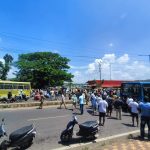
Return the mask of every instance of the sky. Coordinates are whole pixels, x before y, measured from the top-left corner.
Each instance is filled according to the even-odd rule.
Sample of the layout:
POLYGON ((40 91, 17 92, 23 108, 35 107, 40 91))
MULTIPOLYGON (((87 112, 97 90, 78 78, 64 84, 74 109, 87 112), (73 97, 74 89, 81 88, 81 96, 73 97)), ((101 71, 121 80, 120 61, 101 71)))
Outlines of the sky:
MULTIPOLYGON (((16 61, 19 54, 44 51, 49 51, 58 53, 62 56, 66 57, 70 59, 69 63, 70 67, 69 71, 74 75, 73 81, 77 83, 83 83, 89 80, 100 79, 99 67, 101 63, 101 79, 108 80, 125 80, 150 79, 150 64, 148 56, 138 56, 141 55, 150 55, 150 0, 79 0, 4 0, 0 0, 0 60, 3 61, 3 56, 7 53, 13 56, 16 61)), ((13 77, 13 72, 17 69, 13 67, 8 74, 8 78, 13 77)))

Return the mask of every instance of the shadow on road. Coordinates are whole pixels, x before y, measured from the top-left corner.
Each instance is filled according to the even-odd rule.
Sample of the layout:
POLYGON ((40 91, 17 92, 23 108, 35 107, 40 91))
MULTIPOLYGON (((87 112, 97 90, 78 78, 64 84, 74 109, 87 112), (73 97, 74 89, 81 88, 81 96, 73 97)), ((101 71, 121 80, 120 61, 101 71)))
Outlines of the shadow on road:
POLYGON ((90 115, 94 116, 100 116, 99 115, 95 113, 94 115, 93 114, 93 110, 89 109, 87 109, 87 111, 90 115))
MULTIPOLYGON (((146 141, 150 141, 149 139, 144 138, 144 139, 140 137, 142 136, 137 135, 135 136, 131 134, 128 136, 128 139, 135 140, 146 141)), ((146 133, 146 138, 148 136, 146 133)))
POLYGON ((111 119, 118 120, 116 117, 107 117, 107 119, 111 119))
POLYGON ((91 142, 96 143, 96 141, 91 139, 87 139, 82 137, 79 137, 75 138, 71 138, 73 139, 69 142, 62 143, 60 140, 58 143, 63 145, 65 146, 68 146, 72 144, 76 144, 85 143, 91 142))
POLYGON ((131 116, 131 114, 122 114, 122 116, 131 116))
POLYGON ((132 125, 133 124, 121 123, 124 125, 130 127, 136 127, 132 125))
POLYGON ((91 115, 93 115, 93 110, 87 109, 87 112, 91 115))
POLYGON ((73 111, 73 109, 71 108, 67 108, 67 110, 73 111))
POLYGON ((71 114, 76 115, 81 115, 81 113, 79 112, 74 112, 71 114))

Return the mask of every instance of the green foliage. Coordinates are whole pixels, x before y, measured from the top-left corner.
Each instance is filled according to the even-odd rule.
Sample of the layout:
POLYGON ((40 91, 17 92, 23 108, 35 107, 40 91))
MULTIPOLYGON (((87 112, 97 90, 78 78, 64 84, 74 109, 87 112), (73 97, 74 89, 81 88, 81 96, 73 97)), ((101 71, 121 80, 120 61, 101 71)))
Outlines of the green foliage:
POLYGON ((0 60, 0 79, 5 80, 7 79, 7 75, 9 71, 11 68, 12 63, 13 59, 13 57, 11 55, 7 54, 3 57, 3 58, 5 62, 4 61, 4 65, 0 60))
POLYGON ((16 74, 17 80, 20 81, 28 81, 32 83, 32 87, 37 88, 43 88, 47 86, 55 86, 62 85, 64 81, 71 81, 71 78, 74 76, 66 71, 69 69, 68 63, 69 61, 70 60, 65 57, 61 57, 60 55, 56 53, 46 52, 34 52, 36 53, 23 54, 19 55, 18 61, 15 64, 15 65, 19 70, 16 74))

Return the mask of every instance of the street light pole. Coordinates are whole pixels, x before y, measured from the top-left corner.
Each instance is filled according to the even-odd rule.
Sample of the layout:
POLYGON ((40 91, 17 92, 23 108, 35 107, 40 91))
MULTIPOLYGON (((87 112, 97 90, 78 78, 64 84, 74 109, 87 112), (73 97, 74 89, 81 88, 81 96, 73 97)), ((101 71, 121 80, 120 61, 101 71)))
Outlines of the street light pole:
POLYGON ((100 58, 97 62, 99 67, 99 71, 100 83, 102 79, 102 70, 101 72, 102 68, 102 60, 100 58))
POLYGON ((99 64, 99 69, 100 81, 101 83, 101 63, 97 63, 99 64))
POLYGON ((111 79, 111 62, 110 64, 110 81, 111 79))

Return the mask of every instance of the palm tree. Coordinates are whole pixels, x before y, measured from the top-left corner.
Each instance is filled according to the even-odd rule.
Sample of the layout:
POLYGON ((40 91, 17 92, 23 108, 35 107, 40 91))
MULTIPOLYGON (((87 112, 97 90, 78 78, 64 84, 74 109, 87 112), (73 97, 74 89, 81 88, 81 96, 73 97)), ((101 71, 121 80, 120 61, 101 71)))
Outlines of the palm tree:
POLYGON ((5 62, 4 64, 0 63, 1 71, 0 70, 1 74, 1 78, 2 80, 6 80, 7 76, 8 73, 11 68, 12 60, 13 62, 13 57, 11 55, 7 54, 2 58, 6 61, 5 62))

